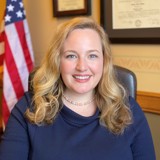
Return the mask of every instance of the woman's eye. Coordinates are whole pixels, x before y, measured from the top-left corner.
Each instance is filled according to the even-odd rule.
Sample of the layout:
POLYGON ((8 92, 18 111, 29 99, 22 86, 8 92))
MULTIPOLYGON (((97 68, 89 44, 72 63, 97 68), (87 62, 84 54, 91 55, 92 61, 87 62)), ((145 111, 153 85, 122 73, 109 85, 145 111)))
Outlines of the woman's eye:
POLYGON ((90 54, 92 55, 89 55, 89 58, 93 59, 98 57, 98 56, 94 54, 90 54))
POLYGON ((75 59, 76 57, 76 55, 67 55, 66 58, 71 59, 75 59))

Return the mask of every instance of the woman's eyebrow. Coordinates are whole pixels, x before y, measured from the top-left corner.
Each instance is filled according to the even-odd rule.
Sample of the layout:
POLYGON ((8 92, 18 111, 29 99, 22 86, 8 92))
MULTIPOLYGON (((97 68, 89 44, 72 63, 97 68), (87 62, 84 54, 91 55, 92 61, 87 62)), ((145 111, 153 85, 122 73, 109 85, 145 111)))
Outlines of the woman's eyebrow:
POLYGON ((78 53, 74 50, 66 50, 64 51, 62 52, 64 53, 71 52, 74 53, 78 53))
POLYGON ((92 49, 88 51, 89 53, 93 52, 97 52, 100 53, 102 52, 96 49, 92 49))

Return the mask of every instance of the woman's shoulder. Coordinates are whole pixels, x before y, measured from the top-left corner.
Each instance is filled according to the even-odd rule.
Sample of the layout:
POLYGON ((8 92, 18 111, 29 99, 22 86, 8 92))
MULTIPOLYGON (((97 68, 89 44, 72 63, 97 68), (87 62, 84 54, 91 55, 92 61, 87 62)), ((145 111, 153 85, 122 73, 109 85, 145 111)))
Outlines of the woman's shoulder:
POLYGON ((8 127, 14 125, 19 126, 20 129, 23 125, 23 128, 28 128, 28 124, 29 126, 31 125, 29 121, 27 119, 25 115, 27 109, 29 108, 29 109, 31 108, 32 110, 32 97, 33 95, 29 92, 25 92, 24 94, 15 105, 12 110, 8 121, 8 127))
POLYGON ((132 124, 130 126, 126 131, 126 140, 131 144, 133 153, 136 158, 139 154, 139 158, 137 159, 155 159, 154 149, 151 132, 149 126, 149 125, 145 116, 145 114, 142 109, 140 105, 138 104, 134 98, 130 97, 129 98, 129 102, 132 114, 133 120, 132 124), (150 152, 145 152, 148 151, 150 152))
POLYGON ((133 115, 133 117, 139 117, 144 116, 144 113, 141 107, 138 103, 133 97, 129 97, 129 104, 131 111, 133 115))
POLYGON ((143 127, 143 129, 145 128, 149 128, 147 120, 145 116, 145 114, 142 109, 141 107, 135 99, 131 97, 129 97, 129 103, 132 115, 133 122, 131 126, 133 127, 131 128, 135 130, 134 131, 138 132, 139 129, 140 131, 143 127))
POLYGON ((29 108, 30 108, 32 104, 32 100, 33 94, 30 92, 25 92, 24 94, 18 101, 15 105, 12 111, 13 112, 15 111, 13 110, 18 110, 19 112, 24 113, 28 107, 29 108))

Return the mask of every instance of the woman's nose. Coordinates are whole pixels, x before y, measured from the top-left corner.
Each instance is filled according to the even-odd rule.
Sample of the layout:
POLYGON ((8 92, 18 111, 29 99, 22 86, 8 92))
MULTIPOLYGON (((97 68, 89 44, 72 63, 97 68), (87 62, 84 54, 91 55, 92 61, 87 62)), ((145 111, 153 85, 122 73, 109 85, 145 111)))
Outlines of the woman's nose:
POLYGON ((87 62, 85 59, 78 59, 76 67, 77 70, 82 72, 87 70, 87 65, 88 67, 87 62))

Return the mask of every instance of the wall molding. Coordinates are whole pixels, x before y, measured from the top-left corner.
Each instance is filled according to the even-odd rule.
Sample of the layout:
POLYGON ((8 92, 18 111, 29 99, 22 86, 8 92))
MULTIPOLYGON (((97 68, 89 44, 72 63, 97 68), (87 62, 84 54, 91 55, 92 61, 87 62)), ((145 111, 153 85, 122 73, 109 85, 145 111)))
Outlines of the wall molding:
POLYGON ((128 68, 131 68, 129 69, 137 71, 139 72, 159 74, 160 72, 160 57, 115 57, 114 59, 114 63, 121 66, 128 68))
POLYGON ((153 113, 160 114, 160 93, 147 92, 143 91, 137 91, 137 101, 142 108, 143 111, 153 113))

